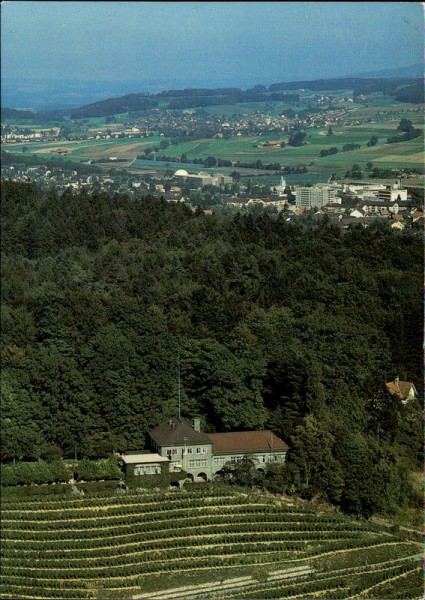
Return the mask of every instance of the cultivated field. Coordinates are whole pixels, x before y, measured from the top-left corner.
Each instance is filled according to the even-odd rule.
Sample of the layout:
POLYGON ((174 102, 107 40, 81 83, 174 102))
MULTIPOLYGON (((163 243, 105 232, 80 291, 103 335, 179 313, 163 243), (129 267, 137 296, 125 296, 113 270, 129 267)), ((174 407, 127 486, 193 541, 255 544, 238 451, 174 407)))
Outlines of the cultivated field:
POLYGON ((63 155, 63 158, 76 158, 83 160, 113 156, 120 158, 129 158, 134 159, 139 154, 143 152, 147 147, 159 144, 164 138, 160 137, 149 137, 151 138, 133 139, 101 140, 64 141, 56 142, 42 142, 23 144, 13 144, 5 145, 5 149, 15 152, 21 152, 24 147, 27 153, 32 154, 55 154, 56 149, 63 148, 68 150, 68 154, 63 155))
POLYGON ((351 520, 333 513, 318 512, 308 507, 285 503, 272 496, 202 487, 191 491, 177 491, 159 494, 140 492, 62 499, 51 496, 44 499, 8 499, 3 503, 2 524, 2 598, 38 599, 45 598, 138 598, 162 600, 177 598, 293 598, 420 598, 422 593, 421 546, 417 542, 401 539, 367 522, 351 520))
MULTIPOLYGON (((299 147, 272 148, 263 146, 263 143, 273 137, 238 137, 229 139, 199 140, 176 145, 166 149, 164 153, 171 157, 179 157, 184 153, 189 159, 213 156, 220 159, 244 162, 253 162, 260 160, 264 163, 276 162, 284 166, 300 164, 309 166, 309 170, 332 172, 350 170, 353 164, 359 164, 364 170, 367 163, 377 161, 380 168, 411 167, 421 169, 423 164, 423 139, 419 138, 403 143, 389 144, 385 143, 388 137, 395 135, 399 120, 389 123, 372 123, 361 126, 333 127, 333 136, 326 136, 326 129, 309 129, 307 133, 306 144, 299 147), (320 151, 337 146, 338 153, 320 158, 320 151), (361 144, 361 149, 343 152, 343 146, 348 143, 361 144), (367 143, 373 134, 380 140, 375 147, 367 147, 367 143)), ((287 143, 288 136, 283 134, 272 138, 287 143)))

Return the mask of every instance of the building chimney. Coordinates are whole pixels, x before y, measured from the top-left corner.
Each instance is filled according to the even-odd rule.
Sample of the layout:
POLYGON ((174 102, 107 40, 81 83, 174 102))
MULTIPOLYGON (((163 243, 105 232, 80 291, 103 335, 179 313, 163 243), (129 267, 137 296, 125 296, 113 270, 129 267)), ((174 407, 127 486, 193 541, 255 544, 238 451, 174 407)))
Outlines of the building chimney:
POLYGON ((201 422, 200 418, 194 418, 193 421, 193 429, 196 431, 200 432, 201 430, 201 422))

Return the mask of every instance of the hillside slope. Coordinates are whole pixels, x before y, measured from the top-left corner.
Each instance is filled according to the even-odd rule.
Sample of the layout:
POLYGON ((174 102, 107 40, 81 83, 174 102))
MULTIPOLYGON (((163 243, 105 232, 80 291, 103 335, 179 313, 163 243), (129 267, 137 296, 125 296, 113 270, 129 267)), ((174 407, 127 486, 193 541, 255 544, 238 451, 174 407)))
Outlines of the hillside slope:
POLYGON ((69 500, 58 499, 5 501, 3 506, 2 573, 2 598, 108 598, 155 597, 154 592, 164 590, 163 598, 211 598, 219 591, 221 598, 271 598, 284 597, 307 598, 319 595, 325 598, 387 598, 390 589, 392 598, 419 598, 421 592, 420 545, 412 541, 400 539, 364 521, 354 521, 333 513, 318 512, 305 505, 285 504, 273 497, 222 489, 200 488, 193 491, 177 491, 161 494, 133 492, 109 497, 100 496, 69 500))

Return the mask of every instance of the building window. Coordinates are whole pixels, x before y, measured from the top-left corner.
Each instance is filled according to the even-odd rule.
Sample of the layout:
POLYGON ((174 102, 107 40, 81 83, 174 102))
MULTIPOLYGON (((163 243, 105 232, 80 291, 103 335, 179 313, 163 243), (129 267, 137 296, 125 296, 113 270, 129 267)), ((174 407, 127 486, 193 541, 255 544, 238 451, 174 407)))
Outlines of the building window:
POLYGON ((240 463, 245 461, 246 457, 246 455, 235 455, 237 456, 232 456, 230 457, 230 461, 233 463, 240 463))

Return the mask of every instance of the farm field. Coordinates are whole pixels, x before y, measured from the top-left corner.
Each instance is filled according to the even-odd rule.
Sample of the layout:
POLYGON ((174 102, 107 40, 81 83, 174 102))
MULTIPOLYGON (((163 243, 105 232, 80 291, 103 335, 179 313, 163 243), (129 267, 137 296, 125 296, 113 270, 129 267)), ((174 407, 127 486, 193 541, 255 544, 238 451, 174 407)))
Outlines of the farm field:
POLYGON ((321 512, 304 505, 284 503, 277 498, 256 493, 202 487, 198 489, 158 493, 134 492, 113 495, 95 494, 73 499, 55 497, 18 499, 10 496, 3 501, 2 524, 2 598, 130 598, 168 600, 175 598, 313 598, 388 598, 389 590, 392 598, 420 598, 422 590, 421 547, 418 542, 399 538, 365 521, 355 521, 335 513, 321 512))
MULTIPOLYGON (((402 143, 390 144, 384 143, 387 138, 395 134, 398 121, 391 123, 373 123, 363 126, 333 127, 334 135, 326 137, 326 129, 308 129, 306 144, 300 147, 270 148, 261 145, 272 137, 240 137, 223 140, 199 140, 168 147, 165 153, 171 157, 179 157, 184 153, 189 159, 213 156, 219 159, 247 162, 253 162, 260 160, 264 163, 277 162, 282 165, 307 164, 311 170, 346 171, 356 163, 365 168, 367 162, 378 162, 380 168, 411 167, 421 169, 423 162, 423 140, 419 138, 402 143), (320 151, 335 146, 340 152, 329 156, 320 157, 320 151), (361 144, 361 149, 343 152, 342 147, 349 143, 361 144), (367 143, 372 135, 376 135, 380 139, 376 147, 367 147, 367 143)), ((287 142, 287 136, 283 135, 277 139, 287 142)))
POLYGON ((65 148, 69 150, 69 154, 62 156, 65 158, 89 159, 116 156, 119 158, 129 158, 133 159, 146 148, 160 143, 164 138, 160 137, 151 137, 149 138, 142 138, 120 139, 108 141, 102 140, 62 141, 58 142, 45 142, 22 144, 5 145, 5 149, 15 152, 21 152, 22 148, 26 148, 27 153, 44 154, 51 153, 58 148, 65 148))

